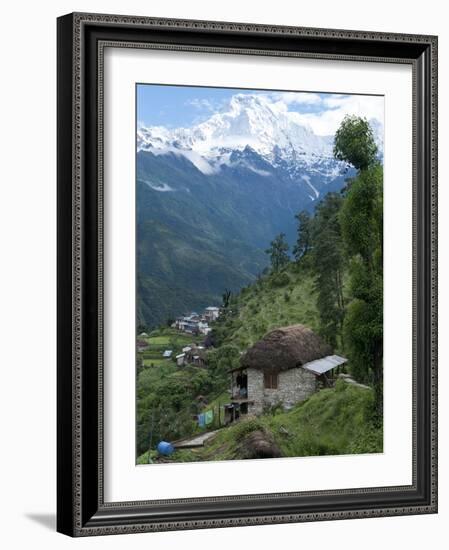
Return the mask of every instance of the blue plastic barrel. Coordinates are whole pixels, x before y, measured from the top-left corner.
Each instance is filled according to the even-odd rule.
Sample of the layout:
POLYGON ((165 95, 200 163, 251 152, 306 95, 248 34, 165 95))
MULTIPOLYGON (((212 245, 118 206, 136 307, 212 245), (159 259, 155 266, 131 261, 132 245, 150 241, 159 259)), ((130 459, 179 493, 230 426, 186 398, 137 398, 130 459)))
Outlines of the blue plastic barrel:
POLYGON ((171 455, 174 451, 175 450, 172 444, 168 442, 164 441, 160 441, 157 446, 157 450, 159 454, 167 456, 171 455))

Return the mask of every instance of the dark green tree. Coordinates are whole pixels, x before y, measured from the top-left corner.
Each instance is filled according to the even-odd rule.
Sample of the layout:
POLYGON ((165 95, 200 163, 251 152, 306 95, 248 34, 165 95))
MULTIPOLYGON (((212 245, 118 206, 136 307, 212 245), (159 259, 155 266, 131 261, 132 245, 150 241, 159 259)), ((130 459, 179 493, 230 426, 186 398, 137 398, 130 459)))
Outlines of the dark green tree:
POLYGON ((218 349, 209 351, 207 358, 208 367, 207 371, 213 383, 214 391, 226 391, 229 386, 229 370, 230 370, 239 366, 240 353, 238 348, 236 346, 225 344, 218 349))
POLYGON ((334 151, 336 158, 350 162, 359 172, 351 181, 340 215, 341 231, 349 259, 350 293, 351 300, 348 306, 344 324, 344 339, 351 361, 351 367, 356 377, 373 384, 376 395, 376 407, 378 415, 382 416, 383 344, 383 179, 383 170, 376 158, 377 150, 371 129, 366 119, 348 115, 343 121, 335 136, 334 151))
POLYGON ((293 248, 293 253, 296 260, 297 261, 301 260, 309 251, 311 247, 312 231, 312 219, 308 211, 302 211, 295 216, 298 222, 297 233, 297 240, 295 245, 293 248))
POLYGON ((344 254, 339 217, 339 213, 343 202, 342 196, 335 193, 329 193, 317 207, 314 218, 312 235, 313 239, 313 270, 315 274, 315 290, 317 294, 317 306, 320 322, 320 332, 323 337, 332 347, 336 347, 341 339, 345 309, 343 290, 343 278, 344 254))
POLYGON ((230 303, 231 297, 231 290, 227 289, 226 288, 222 295, 222 306, 224 309, 228 308, 230 303))
POLYGON ((377 149, 372 130, 367 120, 353 115, 346 115, 337 131, 335 135, 333 152, 335 157, 340 160, 345 161, 351 164, 358 170, 365 170, 375 162, 377 153, 377 149))
POLYGON ((280 233, 271 241, 270 246, 265 252, 270 256, 270 260, 273 272, 279 271, 283 267, 289 262, 289 257, 288 252, 289 248, 288 244, 285 239, 286 237, 285 233, 280 233))
POLYGON ((350 293, 352 299, 348 307, 344 329, 345 341, 350 352, 352 367, 357 378, 372 383, 376 392, 376 402, 379 415, 382 410, 383 346, 383 250, 382 245, 383 237, 382 194, 383 172, 381 165, 375 165, 360 173, 353 181, 341 212, 342 233, 350 256, 350 293))

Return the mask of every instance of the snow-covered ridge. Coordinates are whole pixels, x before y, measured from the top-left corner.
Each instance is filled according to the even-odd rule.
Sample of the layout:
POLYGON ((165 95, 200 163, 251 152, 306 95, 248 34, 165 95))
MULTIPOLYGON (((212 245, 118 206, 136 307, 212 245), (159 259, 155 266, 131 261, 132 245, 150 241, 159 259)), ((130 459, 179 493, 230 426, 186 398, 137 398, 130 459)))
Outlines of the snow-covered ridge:
POLYGON ((282 103, 272 101, 264 95, 238 94, 233 96, 226 111, 214 114, 207 120, 190 128, 177 128, 172 130, 161 126, 139 127, 137 133, 137 150, 144 150, 159 154, 174 153, 184 155, 204 173, 216 172, 222 164, 228 164, 231 151, 241 151, 249 147, 272 164, 278 159, 300 161, 304 165, 312 165, 323 159, 332 159, 332 136, 316 136, 310 128, 298 122, 298 114, 287 110, 282 103))
MULTIPOLYGON (((305 171, 318 173, 326 178, 331 179, 341 174, 346 166, 333 158, 333 136, 316 135, 310 127, 306 125, 298 112, 289 110, 284 102, 275 100, 266 94, 236 94, 231 99, 227 107, 222 111, 212 115, 205 121, 189 128, 170 129, 160 126, 146 127, 140 126, 137 131, 137 150, 150 151, 156 155, 171 153, 185 157, 204 174, 211 174, 219 172, 223 166, 233 167, 237 164, 262 175, 268 176, 269 172, 256 167, 244 160, 233 161, 234 153, 248 151, 254 152, 275 169, 281 166, 294 178, 305 171)), ((382 128, 377 120, 371 120, 377 144, 382 155, 382 128)), ((312 188, 315 197, 317 192, 312 188)))

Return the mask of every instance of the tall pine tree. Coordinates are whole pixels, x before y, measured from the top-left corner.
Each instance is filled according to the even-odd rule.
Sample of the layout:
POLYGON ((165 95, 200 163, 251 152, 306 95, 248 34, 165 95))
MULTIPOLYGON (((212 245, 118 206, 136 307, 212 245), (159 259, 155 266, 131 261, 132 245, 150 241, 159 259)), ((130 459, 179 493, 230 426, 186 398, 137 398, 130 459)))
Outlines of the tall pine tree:
POLYGON ((339 214, 343 200, 341 196, 335 193, 329 193, 317 207, 314 218, 312 235, 313 239, 313 268, 315 275, 315 290, 317 294, 317 305, 320 323, 320 333, 333 348, 337 347, 341 339, 345 307, 343 292, 343 271, 344 263, 343 246, 339 218, 339 214))
POLYGON ((280 233, 270 242, 270 246, 265 252, 270 256, 270 260, 272 268, 274 272, 278 271, 287 264, 290 260, 288 253, 289 247, 288 243, 286 241, 286 236, 284 233, 280 233))
POLYGON ((312 232, 312 219, 309 213, 304 210, 299 213, 294 217, 298 220, 297 235, 297 240, 295 245, 293 248, 293 253, 296 261, 299 262, 303 257, 307 255, 311 248, 312 232))

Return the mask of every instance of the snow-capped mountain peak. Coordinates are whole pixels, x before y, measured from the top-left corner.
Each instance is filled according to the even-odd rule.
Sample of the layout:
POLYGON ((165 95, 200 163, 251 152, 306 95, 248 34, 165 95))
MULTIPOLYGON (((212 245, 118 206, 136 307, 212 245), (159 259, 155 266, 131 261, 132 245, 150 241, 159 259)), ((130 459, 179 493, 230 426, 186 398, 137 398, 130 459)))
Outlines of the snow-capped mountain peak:
POLYGON ((150 151, 157 155, 171 152, 186 156, 202 171, 206 173, 219 170, 223 164, 228 164, 229 154, 233 151, 242 151, 248 146, 271 164, 275 165, 279 160, 297 162, 299 158, 302 165, 311 166, 321 160, 330 160, 332 156, 332 136, 316 136, 310 128, 301 123, 297 113, 287 110, 284 103, 271 101, 265 95, 247 94, 236 94, 231 99, 226 109, 213 115, 205 121, 189 128, 168 129, 160 126, 146 127, 141 126, 138 130, 137 150, 150 151))

